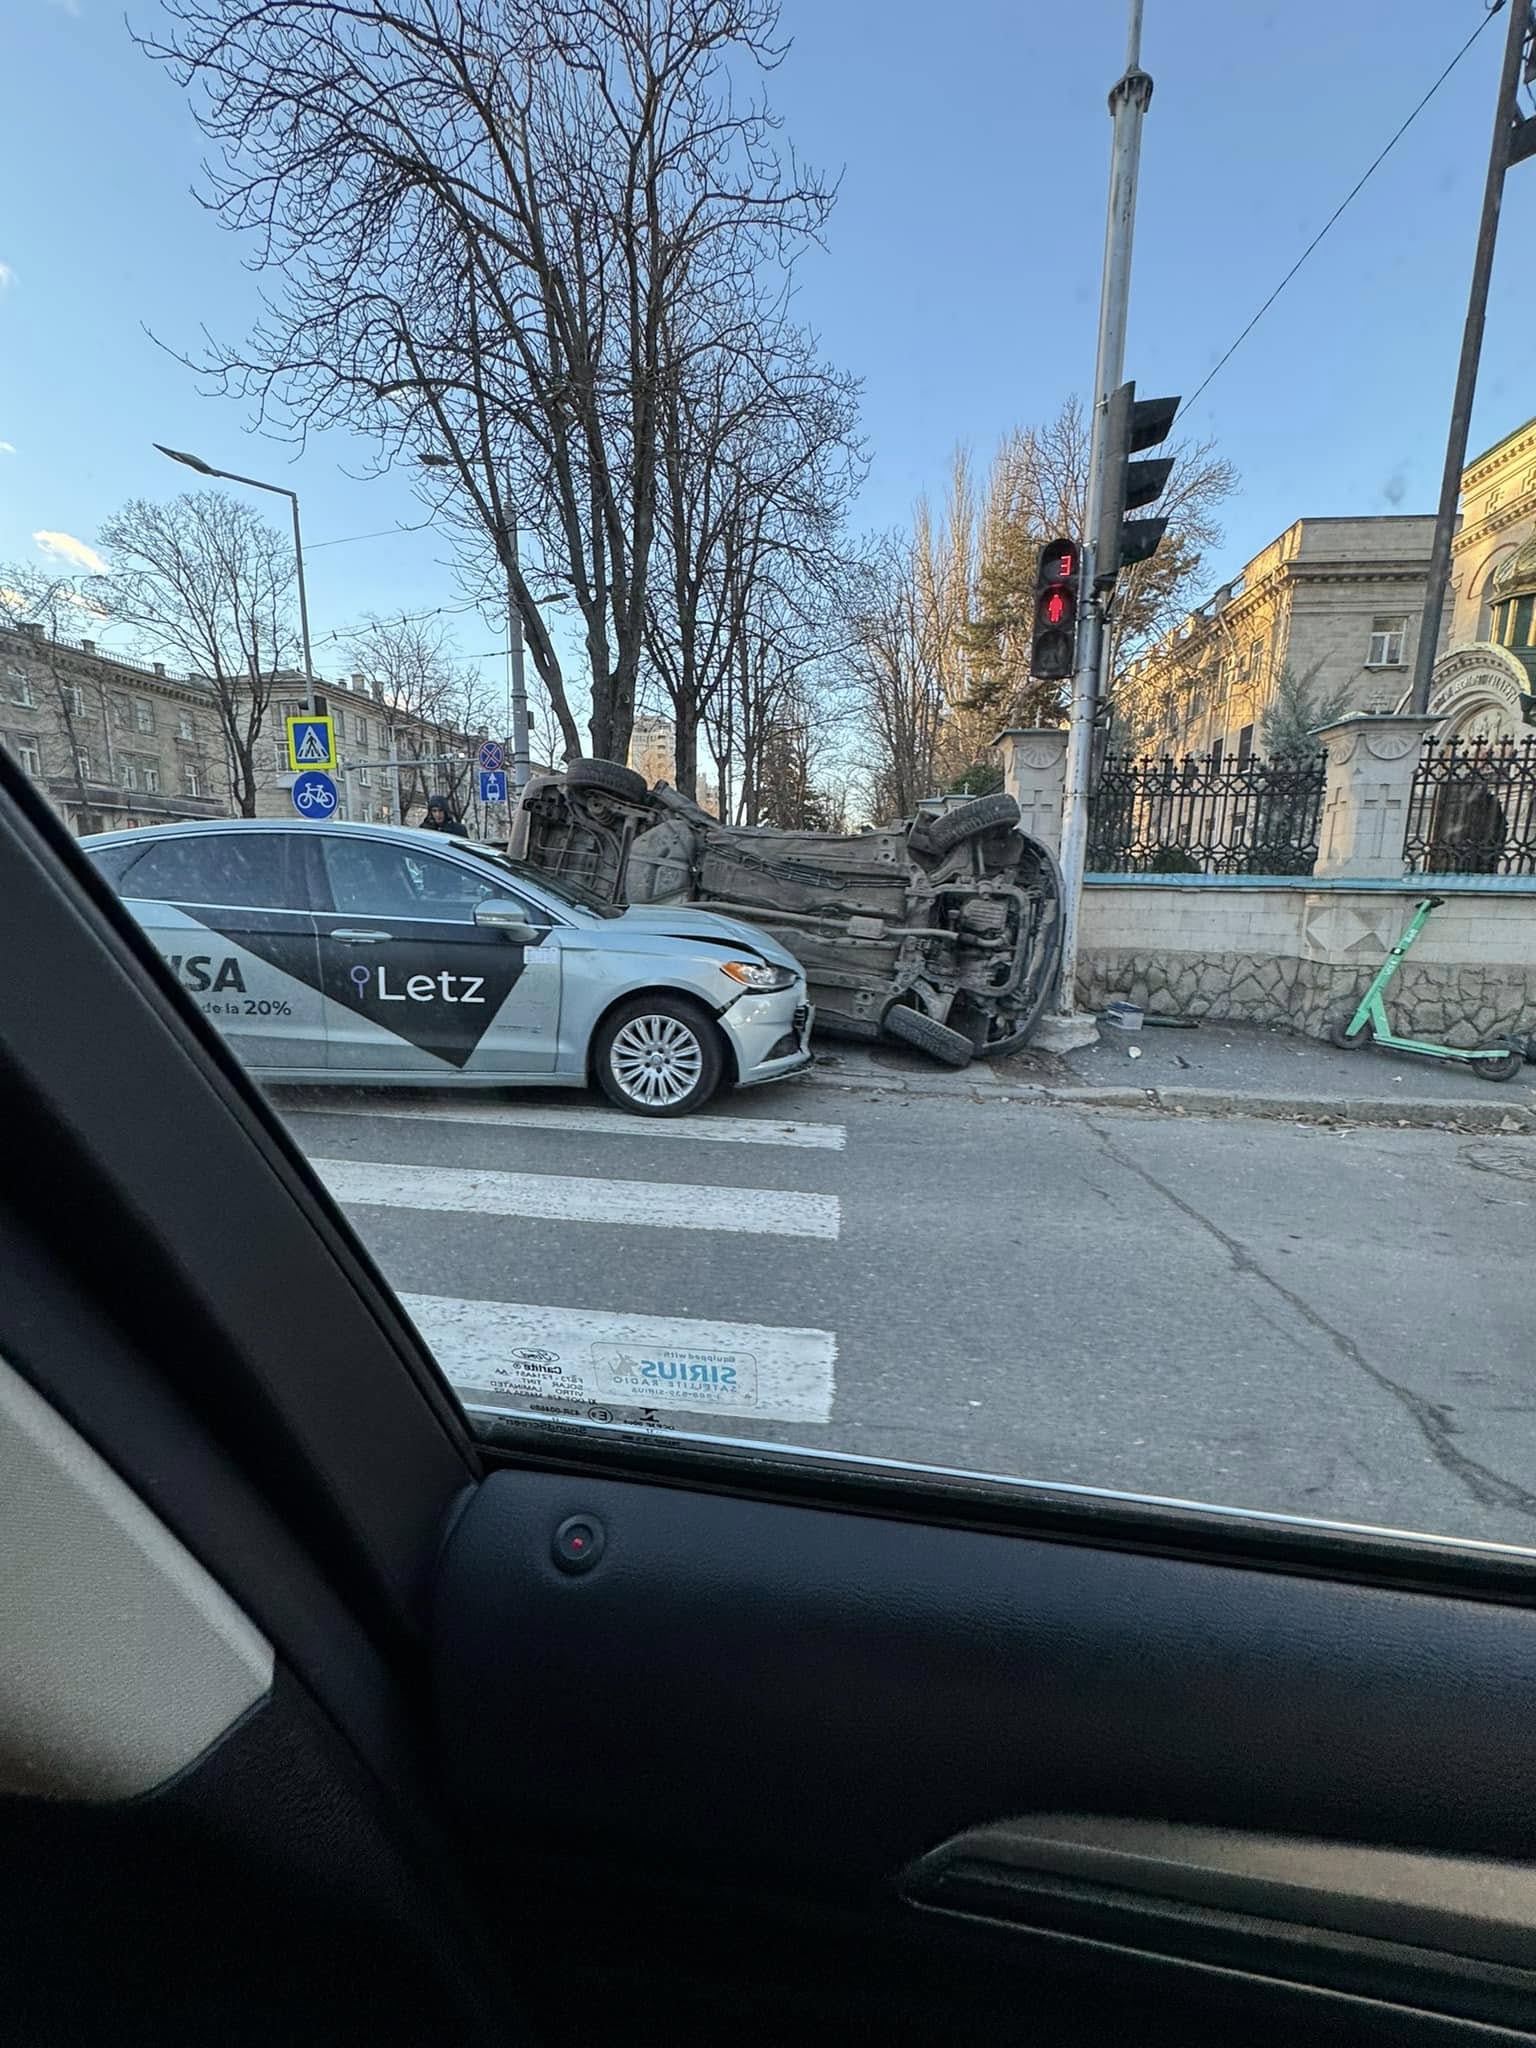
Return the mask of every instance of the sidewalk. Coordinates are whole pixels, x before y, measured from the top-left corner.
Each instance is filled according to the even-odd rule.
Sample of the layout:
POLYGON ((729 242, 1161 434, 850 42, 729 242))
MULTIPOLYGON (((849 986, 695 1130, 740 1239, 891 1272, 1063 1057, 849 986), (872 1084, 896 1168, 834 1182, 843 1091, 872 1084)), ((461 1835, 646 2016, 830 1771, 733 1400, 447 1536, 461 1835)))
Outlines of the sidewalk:
POLYGON ((1480 1081, 1467 1069, 1366 1049, 1348 1054, 1318 1041, 1254 1027, 1203 1022, 1195 1029, 1146 1028, 1131 1035, 1101 1026, 1099 1044, 1065 1056, 1031 1052, 950 1071, 896 1044, 863 1045, 829 1040, 819 1042, 816 1064, 804 1078, 807 1084, 885 1093, 1150 1110, 1176 1114, 1242 1116, 1536 1133, 1536 1064, 1505 1084, 1480 1081))

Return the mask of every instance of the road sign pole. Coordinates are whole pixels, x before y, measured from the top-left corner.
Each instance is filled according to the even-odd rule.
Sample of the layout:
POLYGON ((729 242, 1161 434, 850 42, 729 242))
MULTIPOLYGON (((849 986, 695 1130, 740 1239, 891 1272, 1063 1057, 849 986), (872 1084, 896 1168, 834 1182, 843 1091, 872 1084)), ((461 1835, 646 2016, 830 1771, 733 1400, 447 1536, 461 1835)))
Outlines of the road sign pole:
POLYGON ((1085 597, 1079 615, 1076 663, 1070 716, 1060 855, 1063 889, 1063 946, 1051 1041, 1063 1049, 1097 1035, 1090 1020, 1077 1016, 1075 996, 1094 737, 1104 643, 1103 610, 1092 588, 1097 570, 1091 546, 1100 524, 1104 480, 1105 418, 1109 396, 1122 383, 1142 122, 1152 94, 1152 80, 1139 66, 1143 0, 1129 0, 1127 66, 1109 95, 1113 134, 1093 399, 1081 587, 1085 597))
MULTIPOLYGON (((513 567, 508 569, 509 670, 509 719, 512 741, 512 787, 519 796, 530 780, 531 766, 529 723, 525 673, 525 654, 522 622, 513 582, 513 567)), ((509 524, 509 545, 512 565, 518 565, 518 531, 515 521, 509 524)))

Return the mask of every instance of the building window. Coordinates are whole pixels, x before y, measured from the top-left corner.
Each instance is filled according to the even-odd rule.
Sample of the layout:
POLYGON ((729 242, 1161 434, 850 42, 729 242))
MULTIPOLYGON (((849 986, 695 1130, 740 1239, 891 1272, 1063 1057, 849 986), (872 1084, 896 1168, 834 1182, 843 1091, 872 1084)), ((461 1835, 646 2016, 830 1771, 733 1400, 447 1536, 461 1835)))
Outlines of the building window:
POLYGON ((179 740, 192 741, 195 737, 195 730, 193 718, 189 712, 183 711, 178 713, 176 735, 179 740))
POLYGON ((10 699, 15 704, 26 707, 32 706, 35 701, 29 676, 26 670, 17 666, 10 666, 7 671, 10 699))
POLYGON ((1238 736, 1237 751, 1238 766, 1246 765, 1253 755, 1254 726, 1250 723, 1241 729, 1238 736))
POLYGON ((1265 651, 1264 642, 1260 639, 1255 639, 1249 644, 1247 663, 1247 672, 1250 680, 1262 680, 1265 663, 1265 651))
POLYGON ((195 763, 187 763, 183 770, 183 779, 185 794, 190 797, 197 798, 203 795, 200 771, 195 763))
POLYGON ((74 717, 82 716, 85 708, 83 691, 80 686, 74 684, 62 685, 62 694, 67 714, 74 717))
POLYGON ((89 781, 91 777, 91 763, 89 754, 83 751, 76 754, 76 765, 79 778, 84 781, 89 781))
POLYGON ((158 793, 160 786, 160 780, 158 767, 154 765, 146 765, 143 776, 145 791, 152 793, 158 793))
POLYGON ((152 734, 155 730, 155 721, 154 706, 150 700, 143 698, 134 698, 133 703, 134 721, 135 729, 142 734, 152 734))
POLYGON ((129 708, 127 696, 121 693, 112 693, 111 702, 112 722, 117 728, 124 729, 128 726, 129 708))
POLYGON ((1397 667, 1403 665, 1407 620, 1404 616, 1380 616, 1373 618, 1366 667, 1397 667))
POLYGON ((42 759, 39 743, 34 737, 27 735, 19 735, 14 742, 17 759, 24 772, 35 778, 42 775, 42 759))
POLYGON ((358 768, 358 777, 360 786, 364 788, 371 787, 371 770, 366 764, 358 768))
POLYGON ((121 780, 123 789, 132 791, 139 788, 139 773, 137 764, 131 759, 125 758, 121 764, 121 780))
POLYGON ((1224 753, 1224 737, 1217 737, 1212 743, 1210 750, 1211 765, 1218 770, 1222 764, 1224 753))
POLYGON ((334 705, 331 712, 335 738, 339 740, 345 737, 346 730, 344 709, 339 705, 334 705))
POLYGON ((367 717, 359 713, 356 720, 355 738, 360 749, 366 750, 369 745, 369 730, 367 717))

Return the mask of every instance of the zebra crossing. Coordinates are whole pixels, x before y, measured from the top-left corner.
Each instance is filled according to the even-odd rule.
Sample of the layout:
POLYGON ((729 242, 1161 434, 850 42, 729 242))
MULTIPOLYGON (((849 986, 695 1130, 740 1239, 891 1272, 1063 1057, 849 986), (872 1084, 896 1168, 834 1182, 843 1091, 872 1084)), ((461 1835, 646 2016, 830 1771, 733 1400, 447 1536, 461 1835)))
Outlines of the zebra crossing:
POLYGON ((472 1409, 586 1416, 662 1428, 707 1429, 717 1420, 826 1424, 835 1402, 837 1339, 832 1329, 750 1321, 731 1298, 733 1272, 749 1284, 757 1241, 802 1240, 808 1252, 837 1246, 844 1218, 838 1193, 766 1182, 817 1178, 847 1146, 845 1125, 765 1115, 638 1119, 592 1106, 395 1097, 279 1103, 318 1175, 370 1246, 461 1399, 472 1409), (700 1272, 709 1276, 710 1315, 643 1314, 611 1306, 613 1271, 638 1248, 662 1279, 675 1269, 679 1301, 698 1294, 700 1272), (559 1277, 551 1300, 522 1300, 529 1264, 559 1277), (648 1177, 652 1159, 663 1174, 691 1144, 699 1178, 648 1177), (484 1291, 467 1291, 466 1271, 485 1281, 484 1291), (439 1275, 449 1275, 463 1291, 443 1291, 439 1275))

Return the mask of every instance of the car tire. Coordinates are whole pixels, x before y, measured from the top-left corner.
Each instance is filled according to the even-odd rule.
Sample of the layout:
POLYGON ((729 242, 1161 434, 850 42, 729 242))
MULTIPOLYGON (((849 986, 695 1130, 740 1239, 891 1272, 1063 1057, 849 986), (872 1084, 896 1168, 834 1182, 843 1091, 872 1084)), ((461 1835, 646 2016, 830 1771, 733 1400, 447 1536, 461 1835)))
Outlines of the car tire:
POLYGON ((565 781, 569 788, 594 790, 635 803, 650 803, 650 790, 645 780, 639 773, 620 763, 596 757, 577 757, 569 762, 565 769, 565 781))
POLYGON ((975 1052, 972 1040, 911 1006, 898 1003, 885 1014, 884 1029, 889 1035, 929 1055, 944 1064, 954 1068, 963 1068, 971 1062, 975 1052))
POLYGON ((702 1006, 681 996, 660 995, 637 997, 621 1005, 604 1020, 594 1041, 592 1067, 600 1089, 616 1107, 630 1114, 655 1117, 685 1116, 704 1107, 716 1092, 724 1075, 725 1059, 717 1027, 702 1006))
POLYGON ((969 839, 991 830, 1017 827, 1021 820, 1017 800, 1005 793, 996 793, 972 801, 913 827, 910 837, 913 846, 933 857, 943 856, 969 839))

